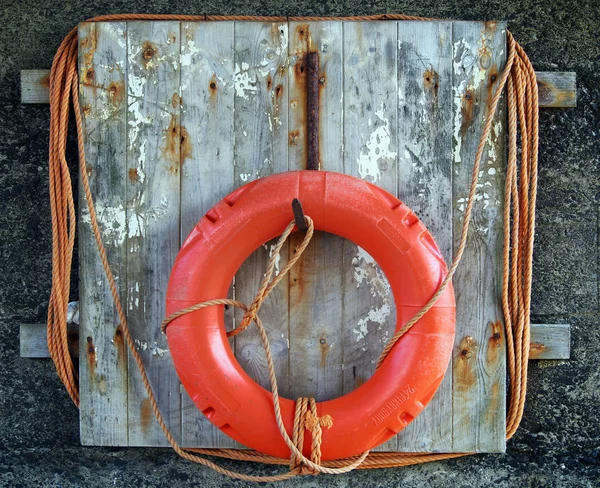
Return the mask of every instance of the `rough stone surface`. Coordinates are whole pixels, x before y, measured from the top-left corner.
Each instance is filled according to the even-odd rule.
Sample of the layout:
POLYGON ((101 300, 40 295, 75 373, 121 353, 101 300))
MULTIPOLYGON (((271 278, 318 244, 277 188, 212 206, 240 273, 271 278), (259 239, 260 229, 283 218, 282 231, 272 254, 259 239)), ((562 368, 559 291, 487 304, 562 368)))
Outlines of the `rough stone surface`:
MULTIPOLYGON (((545 361, 531 363, 527 404, 523 424, 504 455, 483 455, 401 469, 355 472, 344 476, 295 479, 288 486, 505 486, 600 486, 600 352, 598 254, 600 79, 599 9, 595 0, 514 0, 475 2, 470 0, 368 1, 332 1, 300 0, 283 4, 270 0, 255 2, 209 0, 201 4, 171 0, 96 2, 73 0, 59 4, 40 0, 3 0, 0 12, 0 309, 0 486, 224 486, 243 485, 181 460, 172 451, 161 449, 108 449, 79 447, 78 413, 61 386, 50 361, 18 358, 18 323, 44 321, 50 284, 50 233, 46 168, 49 107, 19 105, 19 70, 48 67, 61 38, 80 20, 99 14, 124 12, 252 14, 267 15, 349 15, 390 12, 459 19, 505 19, 539 70, 568 70, 577 72, 578 108, 543 110, 541 117, 541 153, 533 309, 535 321, 572 323, 572 360, 559 362, 545 361)), ((278 468, 224 462, 226 466, 252 473, 274 473, 278 468)))

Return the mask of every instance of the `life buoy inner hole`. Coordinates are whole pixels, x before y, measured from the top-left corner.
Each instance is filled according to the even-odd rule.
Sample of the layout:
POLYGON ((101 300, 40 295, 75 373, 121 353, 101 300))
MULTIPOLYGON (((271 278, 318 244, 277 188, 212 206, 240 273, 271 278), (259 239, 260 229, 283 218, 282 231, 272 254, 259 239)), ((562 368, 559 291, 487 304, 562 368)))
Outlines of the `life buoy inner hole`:
MULTIPOLYGON (((396 311, 392 289, 383 271, 367 251, 345 238, 322 231, 316 231, 310 244, 288 275, 272 292, 262 306, 259 314, 268 333, 276 371, 280 395, 287 398, 312 397, 319 401, 330 400, 346 394, 364 384, 374 373, 377 360, 388 339, 393 336, 396 324, 396 311)), ((255 326, 251 326, 228 342, 239 364, 250 377, 264 388, 270 390, 265 352, 255 326)), ((230 296, 249 304, 253 300, 277 241, 274 239, 266 243, 249 256, 237 272, 229 292, 230 296)), ((286 264, 290 252, 301 243, 304 234, 296 231, 290 237, 276 263, 276 274, 286 264)), ((230 308, 225 310, 225 322, 227 331, 240 323, 243 315, 243 310, 230 308)))

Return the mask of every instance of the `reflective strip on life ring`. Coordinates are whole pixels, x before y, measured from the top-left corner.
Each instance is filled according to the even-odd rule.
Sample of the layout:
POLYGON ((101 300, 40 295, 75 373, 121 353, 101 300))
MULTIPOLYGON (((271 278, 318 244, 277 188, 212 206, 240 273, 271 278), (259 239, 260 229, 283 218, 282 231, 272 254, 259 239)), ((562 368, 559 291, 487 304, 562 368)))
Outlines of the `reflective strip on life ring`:
MULTIPOLYGON (((273 175, 245 185, 224 198, 202 218, 187 238, 173 266, 167 292, 167 315, 199 302, 226 297, 233 277, 246 258, 262 244, 280 235, 292 219, 291 201, 298 198, 317 229, 342 236, 363 248, 377 261, 391 285, 397 314, 397 330, 418 312, 437 290, 447 273, 446 264, 430 233, 409 208, 387 192, 362 180, 343 174, 320 171, 298 171, 273 175)), ((453 348, 455 325, 455 301, 452 287, 448 286, 433 308, 402 337, 392 349, 381 366, 367 382, 344 396, 318 404, 318 416, 331 415, 334 425, 322 432, 322 460, 333 460, 357 455, 380 444, 399 432, 421 412, 434 395, 445 373, 453 348)), ((246 446, 269 455, 287 458, 290 453, 276 426, 271 394, 252 380, 235 359, 226 336, 223 306, 214 306, 176 318, 166 330, 173 361, 181 381, 196 406, 223 432, 246 446)), ((295 401, 281 398, 281 414, 289 434, 292 430, 295 401)), ((311 438, 306 435, 303 453, 309 456, 311 438)))

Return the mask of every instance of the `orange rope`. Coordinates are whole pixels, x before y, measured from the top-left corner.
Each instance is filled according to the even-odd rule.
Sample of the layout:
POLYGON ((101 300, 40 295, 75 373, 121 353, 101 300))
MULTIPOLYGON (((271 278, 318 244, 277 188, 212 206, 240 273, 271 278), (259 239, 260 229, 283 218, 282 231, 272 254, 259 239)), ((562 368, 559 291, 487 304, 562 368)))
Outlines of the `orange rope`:
MULTIPOLYGON (((281 422, 276 380, 267 336, 257 314, 262 302, 296 261, 302 251, 292 258, 278 276, 271 281, 274 259, 269 262, 267 274, 254 301, 249 307, 242 303, 228 300, 217 300, 196 305, 202 307, 226 303, 242 308, 246 312, 241 325, 231 332, 236 335, 254 321, 258 329, 268 357, 275 415, 282 436, 290 448, 291 459, 280 459, 256 452, 231 449, 182 449, 171 435, 159 409, 141 359, 135 347, 107 258, 97 220, 87 175, 83 139, 83 124, 79 107, 77 65, 77 30, 73 29, 61 43, 53 62, 50 78, 50 98, 51 120, 49 155, 50 195, 53 236, 52 288, 48 314, 48 346, 59 375, 74 403, 79 406, 78 375, 68 351, 66 318, 76 221, 72 184, 65 155, 70 102, 74 104, 81 178, 93 232, 127 345, 136 362, 158 423, 175 451, 185 459, 202 464, 230 477, 250 481, 277 481, 301 474, 322 472, 336 474, 356 469, 395 467, 465 456, 461 453, 367 453, 352 459, 320 462, 319 442, 321 426, 326 427, 330 420, 314 418, 310 400, 299 400, 292 440, 281 422), (250 476, 227 470, 197 454, 274 464, 288 464, 291 471, 272 476, 250 476), (308 421, 313 438, 313 452, 309 460, 300 451, 308 421)), ((505 192, 502 301, 507 341, 507 358, 509 381, 507 424, 507 439, 513 436, 522 418, 526 392, 529 345, 529 323, 538 154, 538 97, 535 73, 528 58, 511 34, 507 32, 508 54, 507 62, 487 111, 487 115, 475 157, 468 200, 464 216, 459 245, 447 277, 430 300, 386 345, 378 362, 378 367, 396 342, 430 309, 450 281, 458 266, 466 245, 480 164, 501 95, 507 93, 508 121, 508 151, 505 192), (519 133, 521 142, 521 157, 516 153, 519 133)), ((95 17, 89 21, 156 20, 200 21, 245 20, 262 21, 325 20, 315 17, 190 16, 186 15, 121 14, 95 17)), ((335 18, 355 20, 430 20, 396 14, 335 18)), ((282 246, 294 227, 291 223, 280 239, 278 246, 282 246)), ((310 226, 301 248, 305 248, 312 234, 312 222, 310 226)), ((163 329, 175 315, 163 320, 163 329)), ((191 311, 192 306, 177 315, 191 311)))

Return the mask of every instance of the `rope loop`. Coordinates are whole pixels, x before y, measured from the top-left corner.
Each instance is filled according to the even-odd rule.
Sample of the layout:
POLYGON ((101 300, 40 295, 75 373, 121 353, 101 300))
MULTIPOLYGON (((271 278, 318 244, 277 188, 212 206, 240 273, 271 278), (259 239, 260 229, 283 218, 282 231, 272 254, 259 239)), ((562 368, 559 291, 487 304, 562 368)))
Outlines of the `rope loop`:
MULTIPOLYGON (((274 259, 269 260, 266 274, 251 305, 228 299, 218 299, 198 304, 172 314, 160 323, 163 333, 169 323, 184 314, 210 306, 232 305, 245 311, 241 324, 227 334, 232 338, 253 323, 257 326, 267 358, 275 418, 282 437, 290 449, 290 460, 272 457, 253 451, 238 451, 234 449, 182 449, 172 435, 160 411, 146 371, 127 324, 127 319, 107 257, 89 184, 84 146, 83 122, 79 102, 77 59, 77 31, 76 27, 63 40, 54 58, 49 81, 50 95, 49 185, 52 226, 52 286, 48 310, 48 347, 59 376, 75 405, 79 407, 79 389, 77 371, 68 351, 66 319, 75 236, 76 218, 72 182, 66 158, 66 150, 70 102, 74 104, 81 183, 97 248, 119 319, 119 324, 131 355, 135 361, 158 423, 175 452, 184 459, 201 464, 232 478, 248 481, 268 482, 284 480, 300 474, 340 474, 356 469, 402 466, 459 457, 470 453, 366 453, 351 459, 321 462, 320 448, 323 428, 329 428, 333 419, 317 416, 315 399, 299 399, 296 403, 296 415, 291 439, 281 420, 278 391, 268 338, 258 314, 262 303, 300 257, 313 235, 314 227, 311 219, 304 240, 279 274, 273 277, 274 259), (250 476, 223 468, 199 454, 250 461, 289 465, 289 472, 268 476, 250 476), (302 454, 305 430, 309 430, 313 439, 310 460, 302 454)), ((507 420, 507 439, 513 436, 523 416, 527 382, 533 242, 535 229, 535 205, 537 193, 538 149, 538 91, 535 72, 525 53, 507 30, 507 61, 486 111, 486 117, 477 149, 458 247, 446 278, 426 305, 398 331, 386 345, 377 364, 378 368, 392 347, 434 304, 454 275, 466 246, 476 192, 480 165, 502 93, 507 91, 508 135, 508 151, 504 200, 504 233, 502 305, 505 322, 509 384, 507 420), (517 147, 520 139, 521 152, 517 147)), ((130 14, 96 16, 87 21, 164 20, 193 21, 249 20, 270 22, 285 21, 286 17, 130 14)), ((347 18, 351 20, 435 20, 397 14, 347 18)), ((281 236, 272 256, 277 256, 295 225, 292 221, 281 236)), ((321 18, 304 17, 291 20, 325 20, 321 18)))

